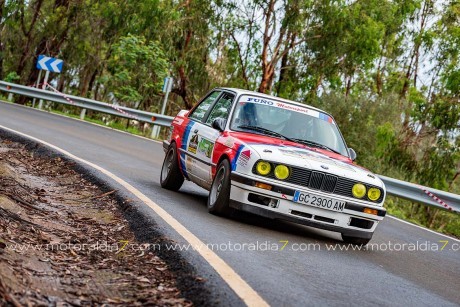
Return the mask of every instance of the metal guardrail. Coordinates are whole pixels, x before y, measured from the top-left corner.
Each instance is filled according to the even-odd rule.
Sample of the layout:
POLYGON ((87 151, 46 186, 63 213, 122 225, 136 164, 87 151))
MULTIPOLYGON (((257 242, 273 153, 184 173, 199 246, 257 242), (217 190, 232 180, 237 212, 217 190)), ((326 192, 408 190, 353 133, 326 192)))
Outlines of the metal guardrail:
MULTIPOLYGON (((0 80, 0 91, 26 96, 47 101, 51 101, 68 105, 78 106, 84 109, 88 109, 116 116, 127 118, 132 118, 144 122, 162 126, 170 126, 174 117, 167 116, 109 104, 76 96, 66 95, 61 93, 48 91, 6 82, 0 80)), ((442 191, 379 175, 379 176, 386 186, 387 194, 419 203, 453 211, 460 214, 460 195, 455 194, 442 191)))
POLYGON ((78 107, 125 118, 134 119, 139 121, 161 126, 170 126, 173 119, 173 117, 129 108, 121 106, 118 106, 81 97, 63 94, 58 92, 49 91, 2 81, 0 81, 0 91, 11 93, 54 102, 78 107))
POLYGON ((377 176, 384 182, 386 188, 387 194, 419 203, 449 210, 460 213, 460 195, 455 194, 423 186, 388 177, 380 175, 377 176))

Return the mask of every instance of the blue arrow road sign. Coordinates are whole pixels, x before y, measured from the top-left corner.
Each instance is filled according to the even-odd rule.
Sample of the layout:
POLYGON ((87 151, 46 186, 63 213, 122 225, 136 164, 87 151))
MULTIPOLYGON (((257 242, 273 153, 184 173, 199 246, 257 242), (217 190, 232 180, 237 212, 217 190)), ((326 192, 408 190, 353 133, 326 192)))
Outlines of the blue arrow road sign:
POLYGON ((45 56, 46 55, 39 55, 36 67, 39 69, 58 73, 62 72, 63 64, 63 60, 53 58, 45 56))

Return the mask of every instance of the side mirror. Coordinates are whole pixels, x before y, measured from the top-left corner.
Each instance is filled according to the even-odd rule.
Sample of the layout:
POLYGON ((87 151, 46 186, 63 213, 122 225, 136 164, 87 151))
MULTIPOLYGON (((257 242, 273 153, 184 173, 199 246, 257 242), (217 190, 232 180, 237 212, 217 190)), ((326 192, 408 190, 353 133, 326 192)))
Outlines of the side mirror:
POLYGON ((357 155, 354 149, 350 148, 348 148, 348 152, 350 157, 352 161, 355 161, 357 157, 357 155))
POLYGON ((212 128, 213 128, 220 131, 221 132, 223 132, 225 128, 225 124, 226 122, 224 118, 216 118, 212 123, 212 128))

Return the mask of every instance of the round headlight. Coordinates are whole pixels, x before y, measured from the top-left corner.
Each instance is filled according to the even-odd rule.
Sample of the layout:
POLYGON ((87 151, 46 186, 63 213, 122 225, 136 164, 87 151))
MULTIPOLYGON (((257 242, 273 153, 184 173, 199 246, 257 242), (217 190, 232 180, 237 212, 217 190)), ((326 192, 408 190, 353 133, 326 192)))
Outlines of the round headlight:
POLYGON ((353 196, 357 198, 363 198, 366 194, 366 187, 362 184, 358 183, 353 186, 352 191, 353 196))
POLYGON ((269 174, 271 170, 271 164, 265 161, 261 161, 257 163, 256 168, 256 169, 259 174, 264 176, 269 174))
POLYGON ((368 191, 367 195, 370 200, 375 201, 379 199, 381 195, 381 193, 380 189, 376 188, 370 188, 368 191))
POLYGON ((284 180, 289 177, 290 172, 288 167, 284 165, 278 165, 275 167, 274 174, 277 179, 284 180))

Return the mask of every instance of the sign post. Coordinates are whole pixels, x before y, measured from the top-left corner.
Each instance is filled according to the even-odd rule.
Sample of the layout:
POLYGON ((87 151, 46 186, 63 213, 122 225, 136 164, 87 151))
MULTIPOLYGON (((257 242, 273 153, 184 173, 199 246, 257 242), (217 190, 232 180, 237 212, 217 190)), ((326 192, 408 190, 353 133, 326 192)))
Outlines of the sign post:
MULTIPOLYGON (((161 111, 161 115, 164 115, 166 108, 167 103, 169 94, 171 91, 173 83, 173 78, 171 77, 166 77, 165 79, 164 77, 164 82, 162 90, 165 94, 161 111)), ((159 135, 160 130, 160 126, 154 125, 152 131, 151 137, 157 139, 159 135)))
MULTIPOLYGON (((45 76, 44 83, 43 81, 42 89, 46 90, 48 80, 49 78, 49 72, 61 73, 62 72, 63 64, 63 60, 58 59, 45 56, 46 55, 39 55, 36 67, 37 69, 46 71, 45 76)), ((43 101, 44 100, 40 99, 38 108, 41 109, 43 108, 43 101)), ((41 72, 40 70, 39 79, 37 84, 38 86, 41 76, 41 72)))
MULTIPOLYGON (((39 73, 38 78, 36 82, 35 88, 39 88, 40 80, 41 80, 42 70, 39 70, 39 73)), ((36 108, 35 107, 36 98, 33 98, 32 108, 36 108)))

